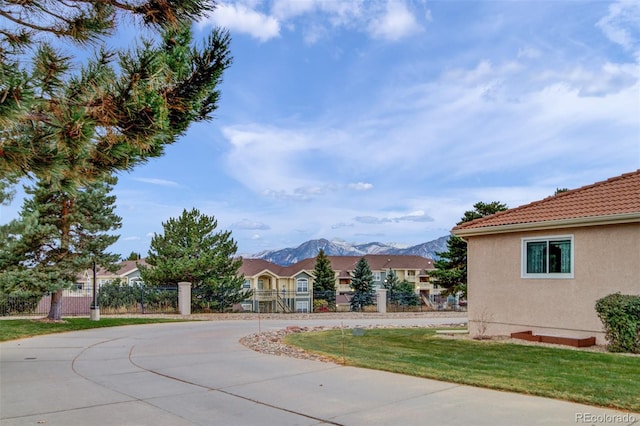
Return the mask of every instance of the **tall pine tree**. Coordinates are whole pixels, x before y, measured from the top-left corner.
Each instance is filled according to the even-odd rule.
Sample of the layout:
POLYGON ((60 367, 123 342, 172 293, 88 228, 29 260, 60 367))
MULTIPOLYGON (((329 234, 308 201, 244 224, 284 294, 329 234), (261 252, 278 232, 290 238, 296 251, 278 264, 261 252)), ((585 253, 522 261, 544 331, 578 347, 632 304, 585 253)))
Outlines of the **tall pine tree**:
POLYGON ((373 274, 367 261, 363 256, 357 263, 352 273, 351 282, 351 286, 353 290, 353 294, 350 303, 350 311, 362 311, 365 306, 374 305, 373 294, 373 274))
MULTIPOLYGON (((436 253, 441 258, 434 262, 435 270, 431 271, 430 274, 436 284, 443 289, 440 295, 459 295, 463 298, 467 298, 467 244, 459 237, 451 235, 447 243, 448 251, 436 253)), ((461 220, 457 224, 468 222, 477 219, 502 211, 507 210, 507 206, 499 202, 495 201, 490 203, 479 202, 473 205, 474 209, 465 212, 461 220)))
POLYGON ((90 0, 79 2, 68 2, 61 0, 34 0, 26 2, 0 2, 0 13, 0 87, 0 180, 10 176, 34 176, 51 182, 54 188, 72 189, 118 170, 129 170, 140 163, 163 154, 165 146, 178 140, 192 122, 211 119, 219 98, 218 86, 223 72, 231 63, 228 32, 216 29, 198 46, 192 41, 190 26, 213 9, 214 3, 207 0, 139 1, 90 0), (145 30, 146 39, 131 51, 106 48, 118 24, 135 22, 145 30), (75 41, 75 51, 71 54, 62 51, 70 45, 53 40, 75 41))
POLYGON ((237 244, 231 237, 231 231, 216 231, 218 221, 212 216, 207 216, 195 208, 189 211, 185 210, 178 218, 172 218, 162 224, 164 233, 154 235, 146 261, 149 267, 140 266, 142 280, 148 285, 175 285, 181 281, 192 282, 192 305, 194 310, 215 309, 222 311, 252 295, 241 288, 245 279, 238 272, 243 260, 236 256, 237 244))
POLYGON ((165 146, 178 141, 192 123, 211 119, 220 97, 218 88, 223 72, 231 63, 228 32, 216 28, 199 45, 192 40, 191 25, 214 8, 214 3, 208 0, 137 1, 90 0, 79 2, 68 2, 61 0, 34 0, 26 2, 0 2, 0 69, 0 201, 11 195, 10 185, 22 176, 34 177, 68 203, 60 205, 60 210, 48 209, 52 221, 59 217, 62 223, 74 223, 67 207, 79 203, 72 198, 79 188, 102 180, 116 171, 129 170, 151 158, 163 155, 165 146), (106 48, 118 25, 124 21, 133 22, 145 28, 146 39, 130 50, 106 48), (61 39, 75 43, 75 49, 71 55, 61 49, 69 44, 57 42, 61 39))
POLYGON ((33 187, 25 188, 28 196, 24 201, 19 220, 14 221, 5 228, 6 236, 0 250, 0 287, 4 293, 34 294, 50 292, 52 296, 48 319, 61 320, 63 290, 74 284, 79 273, 94 263, 111 270, 119 259, 117 254, 107 253, 106 249, 119 238, 110 233, 121 226, 121 218, 115 214, 115 196, 109 195, 117 178, 109 177, 86 185, 71 193, 54 190, 48 182, 40 181, 33 187))
POLYGON ((336 295, 335 273, 331 268, 331 263, 329 259, 326 255, 323 249, 320 249, 316 259, 313 275, 314 279, 313 286, 314 300, 317 301, 322 300, 326 301, 326 306, 330 309, 335 309, 336 295))

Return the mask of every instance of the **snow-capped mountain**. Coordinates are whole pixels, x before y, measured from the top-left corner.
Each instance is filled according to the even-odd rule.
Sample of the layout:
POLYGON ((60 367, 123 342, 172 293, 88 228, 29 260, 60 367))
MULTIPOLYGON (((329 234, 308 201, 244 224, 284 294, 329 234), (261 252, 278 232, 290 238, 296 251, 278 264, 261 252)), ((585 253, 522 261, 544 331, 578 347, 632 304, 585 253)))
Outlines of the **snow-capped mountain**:
POLYGON ((396 245, 387 244, 375 242, 360 244, 353 244, 342 241, 330 241, 326 239, 320 239, 307 241, 295 248, 287 248, 279 250, 272 250, 260 252, 247 257, 264 259, 279 265, 286 266, 308 258, 316 257, 320 249, 323 249, 326 255, 333 256, 362 256, 366 254, 384 254, 407 255, 416 255, 427 258, 438 259, 437 252, 442 252, 447 250, 447 242, 450 236, 444 236, 435 240, 406 248, 401 248, 396 245))

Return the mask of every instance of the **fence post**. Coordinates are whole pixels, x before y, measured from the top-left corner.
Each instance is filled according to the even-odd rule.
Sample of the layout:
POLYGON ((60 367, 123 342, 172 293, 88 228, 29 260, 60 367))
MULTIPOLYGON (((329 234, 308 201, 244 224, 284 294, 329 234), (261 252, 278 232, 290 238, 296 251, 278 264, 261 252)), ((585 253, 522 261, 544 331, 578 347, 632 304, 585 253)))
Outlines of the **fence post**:
POLYGON ((178 282, 178 303, 179 311, 181 315, 191 315, 191 282, 178 282))
POLYGON ((380 288, 376 290, 377 296, 377 312, 380 313, 386 313, 387 311, 387 289, 381 288, 380 288))

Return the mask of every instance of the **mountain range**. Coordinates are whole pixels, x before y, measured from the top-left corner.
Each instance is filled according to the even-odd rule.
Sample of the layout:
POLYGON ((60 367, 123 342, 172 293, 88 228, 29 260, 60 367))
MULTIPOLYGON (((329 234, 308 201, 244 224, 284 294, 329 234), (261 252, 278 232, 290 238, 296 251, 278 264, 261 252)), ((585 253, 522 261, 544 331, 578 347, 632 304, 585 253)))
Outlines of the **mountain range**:
POLYGON ((361 256, 369 254, 415 255, 436 260, 440 257, 435 253, 447 251, 447 242, 450 236, 444 236, 435 240, 405 248, 401 248, 393 245, 375 242, 360 244, 354 244, 336 240, 332 241, 325 239, 308 240, 295 248, 288 248, 277 250, 270 250, 257 253, 246 257, 264 259, 276 264, 283 266, 287 266, 308 258, 316 257, 320 249, 323 249, 326 255, 331 256, 361 256))

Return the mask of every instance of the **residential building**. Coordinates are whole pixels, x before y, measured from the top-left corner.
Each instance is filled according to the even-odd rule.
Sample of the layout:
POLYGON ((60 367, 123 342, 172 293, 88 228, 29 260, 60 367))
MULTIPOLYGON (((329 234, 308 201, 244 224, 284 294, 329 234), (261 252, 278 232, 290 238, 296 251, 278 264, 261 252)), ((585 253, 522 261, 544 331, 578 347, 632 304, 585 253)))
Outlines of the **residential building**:
MULTIPOLYGON (((310 312, 313 308, 313 271, 315 267, 316 258, 309 258, 288 266, 277 265, 263 259, 244 259, 239 272, 245 276, 245 288, 254 290, 252 299, 243 302, 243 308, 250 311, 269 312, 310 312)), ((433 261, 419 256, 391 255, 365 255, 374 276, 374 289, 383 287, 388 271, 393 270, 400 281, 405 280, 413 283, 416 292, 424 303, 432 304, 439 291, 429 280, 429 271, 433 269, 433 261)), ((328 256, 336 278, 336 302, 348 306, 348 295, 351 291, 351 274, 361 256, 328 256)))
POLYGON ((522 206, 458 225, 451 231, 468 242, 468 313, 471 334, 509 334, 513 332, 531 331, 535 334, 548 334, 576 338, 596 337, 596 343, 604 343, 603 327, 594 308, 597 300, 609 294, 616 293, 640 295, 640 169, 608 180, 565 192, 522 206))
MULTIPOLYGON (((122 262, 118 265, 118 269, 114 272, 109 271, 101 267, 97 267, 96 272, 96 281, 98 285, 98 289, 103 285, 119 280, 122 285, 133 285, 136 283, 142 283, 142 279, 140 276, 140 271, 137 265, 147 265, 143 258, 139 260, 127 260, 122 262)), ((68 296, 84 296, 92 294, 93 288, 93 269, 90 268, 83 271, 78 277, 75 287, 68 292, 68 296)))

